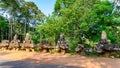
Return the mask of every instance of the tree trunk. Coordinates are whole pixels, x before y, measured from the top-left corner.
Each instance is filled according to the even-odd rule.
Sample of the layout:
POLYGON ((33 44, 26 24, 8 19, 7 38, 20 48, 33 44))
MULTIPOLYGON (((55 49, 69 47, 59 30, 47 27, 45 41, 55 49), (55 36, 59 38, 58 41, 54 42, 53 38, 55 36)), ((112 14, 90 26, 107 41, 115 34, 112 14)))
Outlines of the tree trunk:
POLYGON ((11 37, 11 24, 9 19, 9 25, 8 28, 9 26, 8 32, 9 32, 8 37, 9 41, 11 39, 10 35, 11 37))
POLYGON ((10 40, 12 40, 12 25, 13 23, 11 21, 11 27, 10 34, 11 32, 10 40))
POLYGON ((55 38, 56 34, 54 32, 54 45, 56 45, 56 36, 55 38))
POLYGON ((25 18, 25 20, 24 31, 24 38, 26 34, 26 24, 27 22, 25 18))

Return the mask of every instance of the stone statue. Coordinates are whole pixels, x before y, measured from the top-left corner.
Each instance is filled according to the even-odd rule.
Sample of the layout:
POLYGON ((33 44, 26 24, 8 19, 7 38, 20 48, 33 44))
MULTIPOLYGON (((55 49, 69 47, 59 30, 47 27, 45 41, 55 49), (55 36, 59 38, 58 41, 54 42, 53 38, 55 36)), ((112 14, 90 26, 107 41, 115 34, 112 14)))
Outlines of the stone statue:
POLYGON ((57 43, 56 50, 59 52, 65 53, 68 52, 69 48, 69 46, 66 40, 65 41, 65 36, 62 32, 62 34, 60 34, 60 38, 57 43))
POLYGON ((101 38, 96 46, 96 49, 98 53, 102 53, 104 49, 104 46, 107 45, 108 45, 107 36, 105 31, 102 31, 101 36, 101 38))
POLYGON ((37 44, 37 47, 39 51, 44 52, 49 52, 53 49, 55 48, 51 46, 51 41, 49 40, 41 40, 39 44, 37 44))
POLYGON ((84 45, 82 44, 78 44, 76 48, 76 51, 79 55, 79 53, 83 52, 84 48, 84 45))
POLYGON ((22 44, 21 42, 21 46, 22 48, 20 49, 25 49, 27 51, 34 51, 34 44, 32 39, 31 41, 30 34, 28 33, 26 33, 25 40, 24 40, 22 44))
POLYGON ((10 43, 9 47, 7 48, 10 49, 19 50, 20 46, 20 40, 17 39, 17 35, 16 33, 13 39, 10 43))
POLYGON ((106 32, 104 31, 102 31, 101 35, 101 39, 99 40, 99 44, 108 44, 109 41, 108 41, 106 32))
POLYGON ((97 45, 96 44, 96 49, 97 53, 102 53, 106 55, 107 58, 110 54, 110 53, 115 51, 120 50, 119 45, 117 44, 111 44, 107 43, 109 42, 107 39, 107 35, 105 31, 102 31, 101 37, 101 41, 100 39, 97 45))
POLYGON ((6 50, 8 48, 9 44, 9 40, 2 40, 2 42, 0 44, 0 49, 2 50, 6 50))

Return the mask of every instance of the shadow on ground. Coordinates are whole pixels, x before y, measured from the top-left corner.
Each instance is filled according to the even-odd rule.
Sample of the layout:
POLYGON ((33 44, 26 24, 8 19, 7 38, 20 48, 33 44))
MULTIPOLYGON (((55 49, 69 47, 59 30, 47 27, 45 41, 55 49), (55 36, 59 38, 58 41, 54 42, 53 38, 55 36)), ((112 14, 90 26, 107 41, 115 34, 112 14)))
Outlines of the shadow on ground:
POLYGON ((9 52, 0 52, 0 56, 6 55, 11 53, 9 52))
POLYGON ((0 68, 83 68, 83 67, 69 66, 58 65, 52 64, 42 64, 34 62, 28 61, 7 61, 5 62, 0 62, 0 68))

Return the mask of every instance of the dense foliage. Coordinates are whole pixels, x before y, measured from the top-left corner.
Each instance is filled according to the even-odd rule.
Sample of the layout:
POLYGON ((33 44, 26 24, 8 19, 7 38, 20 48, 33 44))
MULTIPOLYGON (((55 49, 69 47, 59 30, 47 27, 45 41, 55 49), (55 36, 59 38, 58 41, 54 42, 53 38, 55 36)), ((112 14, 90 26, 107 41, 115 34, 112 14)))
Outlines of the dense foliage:
POLYGON ((3 39, 7 39, 8 33, 8 23, 1 15, 0 18, 0 27, 1 25, 0 30, 0 36, 1 34, 0 39, 0 40, 3 39))
MULTIPOLYGON (((62 32, 63 33, 66 35, 66 39, 67 39, 69 43, 71 48, 74 48, 75 48, 78 43, 86 44, 84 45, 87 47, 94 47, 95 45, 101 37, 101 31, 104 30, 107 32, 108 39, 112 40, 111 41, 111 43, 119 43, 120 38, 118 37, 120 33, 118 32, 120 31, 119 28, 120 22, 119 17, 117 12, 113 13, 112 12, 114 8, 114 3, 112 3, 107 0, 73 0, 57 0, 55 6, 53 14, 46 19, 46 23, 45 23, 41 25, 37 25, 36 31, 39 35, 40 33, 40 39, 48 39, 52 41, 54 45, 56 45, 55 44, 59 38, 59 36, 62 32)), ((75 49, 71 49, 73 50, 75 49)))
POLYGON ((111 40, 111 43, 119 43, 120 39, 119 34, 120 36, 120 19, 119 14, 120 16, 119 9, 120 11, 119 6, 116 6, 116 2, 119 0, 115 0, 115 2, 111 2, 108 0, 56 0, 56 3, 54 7, 54 12, 49 16, 45 18, 45 16, 38 8, 35 3, 31 2, 26 2, 23 0, 0 0, 0 10, 4 11, 3 14, 6 13, 9 15, 4 17, 7 19, 5 19, 2 17, 0 17, 0 28, 1 36, 0 40, 3 39, 7 39, 11 40, 13 35, 17 33, 20 37, 22 40, 26 32, 30 32, 32 34, 32 38, 36 44, 37 43, 41 40, 46 39, 51 41, 53 45, 56 45, 58 38, 59 40, 59 35, 62 33, 64 33, 69 44, 72 50, 74 51, 75 48, 78 43, 81 43, 85 45, 85 47, 94 47, 95 45, 101 37, 101 31, 104 30, 107 32, 107 38, 111 40))

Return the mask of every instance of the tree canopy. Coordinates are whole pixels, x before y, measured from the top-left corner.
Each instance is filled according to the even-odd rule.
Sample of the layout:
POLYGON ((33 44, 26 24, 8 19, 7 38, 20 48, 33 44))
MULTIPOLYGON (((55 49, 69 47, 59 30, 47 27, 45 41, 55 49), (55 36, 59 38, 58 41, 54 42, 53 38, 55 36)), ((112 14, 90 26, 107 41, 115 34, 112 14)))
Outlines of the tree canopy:
POLYGON ((9 33, 8 31, 9 35, 8 37, 11 41, 12 40, 12 36, 15 34, 17 34, 21 36, 21 37, 25 37, 23 36, 27 33, 25 32, 30 32, 34 30, 37 23, 42 23, 43 19, 44 21, 45 16, 38 8, 34 2, 27 2, 24 0, 0 0, 0 7, 2 12, 2 10, 4 11, 2 15, 3 16, 8 20, 9 24, 9 33), (5 14, 6 12, 6 16, 5 14))
POLYGON ((103 30, 107 32, 107 38, 111 40, 111 43, 119 43, 120 39, 119 37, 120 33, 120 19, 119 14, 120 16, 119 9, 119 0, 115 0, 112 2, 111 2, 108 0, 56 0, 56 2, 54 6, 54 11, 51 16, 46 17, 38 8, 35 3, 31 2, 27 2, 23 0, 0 0, 0 7, 6 12, 8 12, 8 16, 9 14, 10 18, 5 18, 8 20, 2 20, 5 21, 7 25, 8 25, 9 22, 9 26, 3 26, 1 24, 2 27, 1 30, 5 28, 9 28, 10 37, 12 37, 12 35, 16 33, 23 36, 27 32, 31 32, 32 36, 32 38, 36 43, 40 40, 47 39, 51 40, 53 42, 52 44, 56 45, 57 40, 59 39, 59 35, 62 33, 64 33, 68 42, 69 42, 71 48, 77 47, 76 46, 76 44, 80 43, 85 44, 85 47, 94 47, 97 42, 100 38, 101 32, 103 30))
POLYGON ((119 28, 120 22, 118 12, 112 13, 114 9, 114 2, 110 2, 109 0, 57 0, 55 5, 54 7, 54 11, 52 15, 48 17, 47 17, 46 21, 47 22, 42 25, 38 25, 36 29, 38 30, 36 32, 40 34, 40 39, 49 39, 55 43, 56 43, 59 37, 60 33, 65 33, 67 39, 70 44, 71 47, 75 47, 76 44, 81 43, 85 44, 88 47, 92 46, 93 48, 99 39, 100 39, 101 31, 104 30, 107 32, 108 39, 112 40, 111 41, 111 43, 120 43, 116 40, 120 40, 120 38, 116 36, 118 36, 120 31, 119 28))

